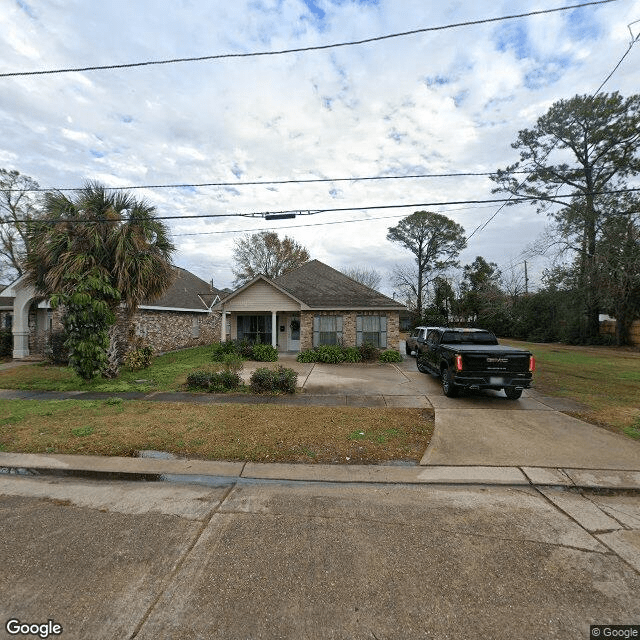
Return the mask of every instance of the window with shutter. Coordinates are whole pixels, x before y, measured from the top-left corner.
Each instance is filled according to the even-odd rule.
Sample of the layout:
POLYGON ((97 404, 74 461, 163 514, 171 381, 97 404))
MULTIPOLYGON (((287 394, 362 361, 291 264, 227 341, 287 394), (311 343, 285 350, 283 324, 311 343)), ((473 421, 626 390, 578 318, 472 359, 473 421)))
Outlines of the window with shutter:
POLYGON ((315 315, 313 325, 313 346, 342 344, 343 334, 343 316, 338 316, 315 315))
POLYGON ((360 346, 365 343, 369 343, 379 348, 387 348, 387 316, 367 316, 361 315, 356 317, 356 345, 360 346))

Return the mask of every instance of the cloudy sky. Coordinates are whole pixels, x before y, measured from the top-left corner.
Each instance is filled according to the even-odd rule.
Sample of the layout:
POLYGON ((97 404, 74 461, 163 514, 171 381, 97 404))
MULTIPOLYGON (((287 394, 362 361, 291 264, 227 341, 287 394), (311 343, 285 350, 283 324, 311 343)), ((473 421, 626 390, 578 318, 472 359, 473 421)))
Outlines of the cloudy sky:
MULTIPOLYGON (((45 187, 78 187, 90 179, 112 187, 223 182, 230 186, 143 189, 135 192, 156 206, 159 215, 176 217, 295 210, 348 209, 298 216, 294 220, 266 221, 260 217, 217 217, 168 221, 177 249, 174 262, 221 287, 230 286, 233 243, 245 233, 268 228, 293 237, 315 257, 338 269, 362 264, 375 268, 386 278, 382 290, 392 292, 387 278, 395 264, 407 263, 412 256, 386 240, 387 229, 418 208, 373 208, 495 198, 489 178, 481 176, 259 185, 239 184, 253 182, 495 171, 518 159, 510 144, 557 100, 594 92, 627 50, 631 40, 628 24, 640 20, 640 0, 617 0, 607 4, 536 16, 422 33, 351 46, 269 56, 251 56, 120 69, 0 78, 0 167, 29 175, 45 187)), ((0 0, 0 73, 122 64, 166 59, 276 51, 363 40, 389 34, 567 6, 562 0, 495 0, 491 2, 406 0, 111 0, 0 0)), ((469 264, 478 254, 506 268, 510 263, 522 270, 522 252, 544 229, 546 221, 532 206, 507 207, 471 239, 460 260, 469 264)), ((497 205, 420 206, 445 214, 463 226, 468 235, 496 212, 497 205)), ((639 92, 640 43, 606 84, 604 91, 639 92)), ((529 258, 531 276, 546 266, 543 258, 529 258)), ((640 21, 630 28, 635 36, 640 30, 640 21)))

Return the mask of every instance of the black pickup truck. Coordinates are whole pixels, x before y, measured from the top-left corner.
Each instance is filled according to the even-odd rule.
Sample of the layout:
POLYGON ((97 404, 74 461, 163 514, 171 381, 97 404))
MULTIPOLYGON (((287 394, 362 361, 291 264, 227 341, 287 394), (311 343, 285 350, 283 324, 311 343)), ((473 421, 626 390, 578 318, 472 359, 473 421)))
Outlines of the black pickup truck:
POLYGON ((529 352, 499 344, 494 334, 489 331, 478 329, 445 328, 439 327, 428 332, 425 339, 418 342, 417 365, 419 371, 440 376, 444 394, 448 397, 455 397, 460 389, 504 389, 507 398, 514 400, 520 397, 523 389, 530 387, 535 366, 534 356, 529 352))

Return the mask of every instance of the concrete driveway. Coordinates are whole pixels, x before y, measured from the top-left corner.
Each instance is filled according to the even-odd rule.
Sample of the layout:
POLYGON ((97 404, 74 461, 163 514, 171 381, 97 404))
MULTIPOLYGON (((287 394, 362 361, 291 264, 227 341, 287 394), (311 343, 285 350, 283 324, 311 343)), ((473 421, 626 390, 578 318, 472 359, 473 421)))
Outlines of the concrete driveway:
MULTIPOLYGON (((294 355, 284 354, 279 363, 298 371, 303 394, 311 402, 322 397, 324 405, 329 397, 334 405, 435 408, 435 431, 421 464, 427 466, 498 466, 628 470, 640 470, 640 443, 570 416, 565 412, 579 412, 581 407, 571 400, 543 396, 533 389, 525 392, 520 400, 509 401, 502 392, 485 391, 461 395, 455 399, 444 397, 438 377, 418 373, 414 357, 407 357, 399 364, 297 364, 294 355)), ((253 369, 262 365, 254 363, 244 374, 248 378, 253 369)))
POLYGON ((442 392, 438 377, 417 373, 424 376, 425 393, 435 411, 435 429, 428 449, 421 461, 421 465, 468 465, 550 467, 576 469, 640 470, 640 443, 570 416, 567 412, 579 413, 582 407, 569 399, 542 396, 533 389, 526 391, 518 401, 507 400, 503 392, 486 391, 464 394, 456 398, 446 398, 442 392))
POLYGON ((329 404, 328 399, 333 398, 331 404, 353 406, 372 406, 406 408, 432 408, 427 393, 432 394, 434 389, 439 389, 438 385, 417 371, 414 359, 406 359, 403 363, 393 364, 348 364, 300 363, 295 360, 295 354, 280 354, 278 363, 265 363, 247 362, 241 376, 247 382, 256 368, 267 366, 272 369, 279 365, 293 369, 298 373, 298 385, 301 389, 302 397, 295 399, 302 402, 306 398, 310 402, 322 399, 321 404, 329 404))

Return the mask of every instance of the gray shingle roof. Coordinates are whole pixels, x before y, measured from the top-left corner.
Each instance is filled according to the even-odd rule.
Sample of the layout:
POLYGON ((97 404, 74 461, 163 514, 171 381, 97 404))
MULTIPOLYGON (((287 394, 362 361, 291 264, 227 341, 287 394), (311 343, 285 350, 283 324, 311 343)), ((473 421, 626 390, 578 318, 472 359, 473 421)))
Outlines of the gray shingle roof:
POLYGON ((176 279, 169 289, 158 299, 152 301, 148 300, 142 302, 144 306, 185 309, 204 310, 207 308, 198 294, 200 294, 209 306, 218 294, 221 298, 225 295, 216 289, 212 289, 210 283, 203 280, 192 273, 182 268, 174 267, 176 274, 176 279))
POLYGON ((362 309, 403 309, 404 305, 352 279, 340 272, 317 260, 311 260, 300 267, 288 273, 272 280, 279 286, 312 308, 323 309, 341 308, 362 309))

